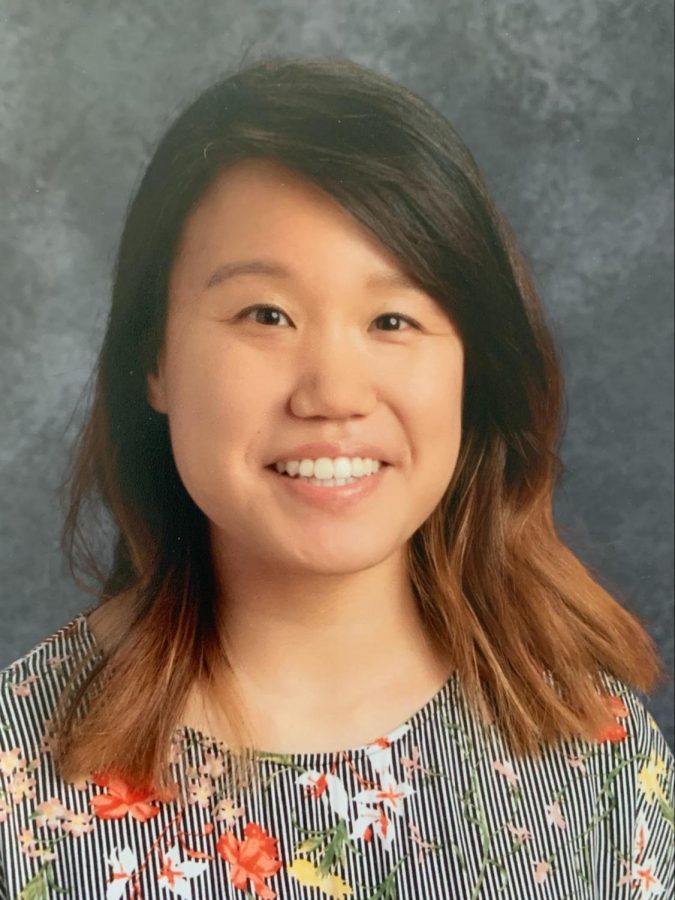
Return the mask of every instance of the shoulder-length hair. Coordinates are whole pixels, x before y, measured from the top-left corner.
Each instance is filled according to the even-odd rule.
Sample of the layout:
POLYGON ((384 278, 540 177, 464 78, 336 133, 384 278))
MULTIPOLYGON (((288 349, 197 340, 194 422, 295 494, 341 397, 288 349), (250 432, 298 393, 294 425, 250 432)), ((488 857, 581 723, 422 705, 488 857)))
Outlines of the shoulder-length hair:
MULTIPOLYGON (((464 343, 465 359, 462 442, 454 474, 441 502, 408 542, 409 576, 430 638, 455 665, 469 701, 485 722, 497 725, 514 754, 539 756, 543 746, 571 737, 594 739, 611 720, 600 674, 607 673, 644 692, 651 692, 664 670, 645 628, 606 591, 557 534, 551 501, 564 469, 557 455, 564 401, 560 363, 535 286, 507 222, 496 208, 474 159, 446 118, 411 90, 349 60, 269 58, 234 72, 206 89, 176 119, 159 142, 129 206, 116 259, 109 317, 95 372, 95 394, 60 489, 70 498, 61 541, 76 583, 79 570, 95 577, 97 603, 130 597, 124 633, 60 698, 55 759, 64 778, 96 770, 118 770, 134 782, 169 787, 169 748, 191 687, 209 689, 227 657, 220 642, 207 523, 182 484, 172 454, 167 423, 147 402, 146 381, 162 346, 167 310, 168 277, 187 216, 220 173, 240 159, 257 157, 280 161, 330 194, 394 254, 403 269, 451 315, 464 343), (100 566, 93 545, 96 528, 81 523, 87 498, 103 505, 117 531, 112 563, 100 566)), ((217 696, 232 728, 231 755, 237 778, 256 751, 246 742, 246 711, 238 708, 234 689, 217 696)))

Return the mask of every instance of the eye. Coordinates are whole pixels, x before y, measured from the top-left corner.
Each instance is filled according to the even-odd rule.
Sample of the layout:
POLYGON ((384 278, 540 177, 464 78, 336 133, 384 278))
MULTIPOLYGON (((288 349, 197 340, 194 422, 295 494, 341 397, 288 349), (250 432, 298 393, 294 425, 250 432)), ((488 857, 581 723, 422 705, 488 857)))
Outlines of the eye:
MULTIPOLYGON (((263 311, 267 313, 278 313, 285 315, 279 308, 271 305, 263 305, 260 304, 248 307, 239 314, 237 318, 240 319, 247 319, 252 312, 263 311)), ((276 325, 276 322, 271 323, 276 325)), ((258 324, 263 324, 262 322, 258 324)))
MULTIPOLYGON (((415 321, 409 317, 404 315, 392 312, 388 312, 378 317, 375 321, 382 320, 388 321, 390 324, 392 320, 399 320, 403 321, 416 328, 418 327, 415 321)), ((392 329, 395 331, 399 331, 402 329, 392 329)))
MULTIPOLYGON (((272 305, 259 304, 248 307, 238 315, 238 319, 246 319, 253 313, 258 313, 258 311, 263 311, 271 316, 273 314, 279 314, 286 316, 279 308, 272 305)), ((384 320, 390 323, 394 320, 400 320, 405 322, 415 328, 419 328, 416 322, 409 317, 401 314, 391 312, 387 312, 377 317, 375 321, 384 320)), ((278 319, 270 323, 257 322, 259 324, 277 324, 278 319)), ((401 329, 393 328, 384 330, 402 331, 401 329)))

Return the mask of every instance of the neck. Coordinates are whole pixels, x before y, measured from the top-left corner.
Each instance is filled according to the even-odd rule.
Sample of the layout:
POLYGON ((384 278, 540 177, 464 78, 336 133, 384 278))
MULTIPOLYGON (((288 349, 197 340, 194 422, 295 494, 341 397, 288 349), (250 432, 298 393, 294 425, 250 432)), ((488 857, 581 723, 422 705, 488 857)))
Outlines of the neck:
POLYGON ((339 684, 338 702, 351 710, 365 700, 413 680, 439 682, 449 670, 447 659, 443 660, 428 637, 406 569, 405 554, 401 554, 367 570, 346 574, 334 574, 298 572, 280 573, 278 567, 268 569, 258 561, 254 565, 239 558, 236 564, 222 554, 214 562, 224 584, 227 570, 227 593, 221 591, 220 610, 223 638, 231 668, 242 689, 271 704, 292 705, 301 702, 305 708, 325 708, 326 698, 334 698, 339 684))

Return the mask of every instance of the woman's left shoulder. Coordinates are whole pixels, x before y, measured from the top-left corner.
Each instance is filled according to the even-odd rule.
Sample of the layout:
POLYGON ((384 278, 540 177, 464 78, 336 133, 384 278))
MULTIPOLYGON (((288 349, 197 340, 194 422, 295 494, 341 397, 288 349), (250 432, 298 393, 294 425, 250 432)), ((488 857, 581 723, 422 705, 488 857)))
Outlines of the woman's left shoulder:
POLYGON ((639 896, 675 897, 675 757, 660 727, 637 692, 618 678, 605 674, 603 678, 616 723, 599 736, 603 758, 601 795, 603 809, 600 819, 624 847, 617 887, 630 887, 640 891, 639 896))
POLYGON ((672 779, 675 765, 675 758, 660 727, 644 701, 634 689, 616 676, 603 672, 601 676, 609 701, 610 709, 616 722, 598 736, 599 742, 613 744, 626 757, 636 758, 638 761, 655 756, 661 759, 664 767, 672 779))

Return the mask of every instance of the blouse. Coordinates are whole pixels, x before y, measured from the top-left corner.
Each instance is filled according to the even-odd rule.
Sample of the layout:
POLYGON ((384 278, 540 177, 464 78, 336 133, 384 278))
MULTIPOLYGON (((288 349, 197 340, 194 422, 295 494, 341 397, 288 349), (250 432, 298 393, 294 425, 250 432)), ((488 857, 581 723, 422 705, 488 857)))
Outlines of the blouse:
POLYGON ((131 787, 113 773, 95 773, 71 783, 56 774, 51 754, 51 720, 57 698, 78 657, 90 649, 100 652, 84 612, 0 672, 0 898, 45 898, 188 898, 310 900, 347 897, 356 900, 617 900, 674 896, 674 756, 652 716, 628 686, 606 672, 601 676, 610 696, 615 724, 592 741, 576 739, 545 748, 541 759, 511 757, 495 727, 484 725, 468 704, 456 674, 406 722, 367 744, 338 752, 266 753, 254 764, 261 767, 260 785, 229 794, 222 788, 226 746, 186 725, 176 728, 168 761, 179 789, 174 800, 131 787))

